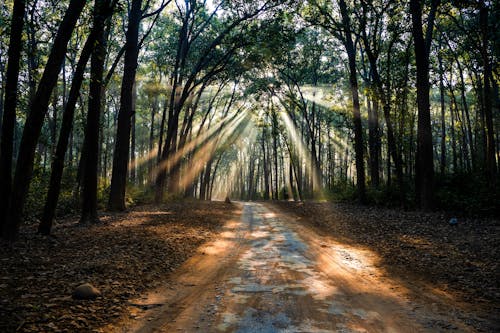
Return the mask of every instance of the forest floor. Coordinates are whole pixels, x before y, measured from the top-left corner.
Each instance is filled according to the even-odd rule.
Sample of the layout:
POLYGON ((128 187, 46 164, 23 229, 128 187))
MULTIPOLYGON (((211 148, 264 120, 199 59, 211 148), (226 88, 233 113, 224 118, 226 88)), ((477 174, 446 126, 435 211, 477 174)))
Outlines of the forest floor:
POLYGON ((251 203, 193 202, 170 203, 161 207, 143 206, 123 214, 103 214, 103 225, 78 228, 76 219, 67 219, 56 225, 52 239, 38 236, 34 225, 24 226, 21 239, 13 248, 0 243, 0 332, 153 332, 208 332, 227 331, 252 332, 500 332, 498 266, 500 221, 491 219, 459 219, 458 226, 449 226, 448 217, 438 213, 427 214, 341 204, 280 202, 276 203, 251 203), (71 293, 74 287, 88 281, 101 290, 102 295, 93 301, 72 300, 71 293))
POLYGON ((236 214, 237 207, 219 202, 208 202, 191 201, 166 204, 162 206, 148 206, 136 207, 131 212, 113 214, 105 213, 101 216, 101 225, 78 226, 78 218, 68 218, 60 221, 53 230, 53 236, 48 238, 36 234, 36 225, 29 224, 22 227, 20 240, 12 246, 0 243, 0 332, 91 332, 121 316, 133 298, 165 281, 173 271, 191 256, 200 245, 213 238, 224 224, 236 214), (99 289, 102 295, 93 301, 75 300, 71 297, 74 288, 83 283, 90 283, 99 289))

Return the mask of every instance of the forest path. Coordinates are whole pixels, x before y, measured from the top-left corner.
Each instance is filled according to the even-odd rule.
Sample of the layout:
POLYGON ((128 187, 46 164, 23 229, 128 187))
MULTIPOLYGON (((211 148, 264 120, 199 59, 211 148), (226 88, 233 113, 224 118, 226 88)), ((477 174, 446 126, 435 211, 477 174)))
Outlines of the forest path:
POLYGON ((279 211, 274 206, 258 203, 244 203, 241 220, 228 222, 218 239, 200 248, 199 253, 186 262, 174 275, 170 284, 146 295, 132 304, 130 308, 131 319, 125 320, 112 330, 116 332, 239 332, 243 333, 268 332, 439 332, 454 331, 467 332, 471 330, 449 315, 438 314, 433 303, 426 304, 412 302, 408 295, 409 284, 390 279, 375 266, 376 257, 372 252, 340 243, 299 224, 291 217, 279 211))

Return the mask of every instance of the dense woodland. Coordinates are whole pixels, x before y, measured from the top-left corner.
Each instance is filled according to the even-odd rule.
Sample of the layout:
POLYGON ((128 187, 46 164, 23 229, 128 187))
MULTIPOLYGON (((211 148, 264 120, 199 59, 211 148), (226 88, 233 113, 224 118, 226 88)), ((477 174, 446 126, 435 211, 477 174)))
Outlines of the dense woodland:
POLYGON ((362 204, 375 204, 426 210, 441 209, 470 214, 498 214, 499 206, 500 115, 499 110, 499 10, 497 1, 393 0, 255 0, 126 0, 4 0, 0 5, 0 112, 1 118, 0 205, 1 237, 14 241, 24 220, 38 218, 40 234, 49 234, 55 218, 79 211, 82 223, 99 223, 98 210, 122 211, 135 204, 185 198, 207 199, 228 197, 238 199, 355 200, 362 204))

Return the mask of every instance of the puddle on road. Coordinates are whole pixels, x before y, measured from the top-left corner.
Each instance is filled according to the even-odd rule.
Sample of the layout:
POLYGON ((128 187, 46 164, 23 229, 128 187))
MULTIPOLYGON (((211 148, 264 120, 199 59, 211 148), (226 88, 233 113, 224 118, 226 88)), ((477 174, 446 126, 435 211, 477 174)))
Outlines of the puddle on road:
MULTIPOLYGON (((350 312, 331 299, 343 295, 327 276, 316 268, 314 262, 306 256, 308 245, 294 232, 288 228, 272 213, 267 212, 261 205, 250 204, 244 206, 243 222, 250 226, 252 230, 249 237, 250 247, 240 258, 238 264, 241 275, 227 280, 229 291, 225 297, 225 302, 232 305, 219 319, 218 330, 243 333, 306 332, 314 333, 335 332, 362 332, 343 322, 349 318, 368 319, 377 318, 361 308, 350 312), (310 318, 300 318, 300 311, 295 307, 301 302, 310 307, 312 303, 314 308, 306 310, 321 312, 332 320, 332 315, 337 323, 319 323, 310 318)), ((337 252, 340 257, 348 257, 349 253, 337 252)))

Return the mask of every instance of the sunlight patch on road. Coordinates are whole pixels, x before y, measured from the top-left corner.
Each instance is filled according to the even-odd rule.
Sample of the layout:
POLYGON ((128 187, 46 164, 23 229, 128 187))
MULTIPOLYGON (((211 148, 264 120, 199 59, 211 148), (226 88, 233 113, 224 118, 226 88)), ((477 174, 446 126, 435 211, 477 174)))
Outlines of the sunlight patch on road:
POLYGON ((301 281, 301 284, 306 287, 306 288, 313 298, 317 300, 324 300, 333 295, 338 294, 338 288, 330 284, 328 280, 320 277, 316 274, 314 274, 301 281))
POLYGON ((210 255, 217 255, 225 252, 229 249, 236 246, 236 239, 239 237, 238 232, 241 231, 241 226, 238 222, 230 221, 225 225, 225 230, 220 233, 220 237, 215 241, 204 247, 203 246, 202 253, 210 255))
MULTIPOLYGON (((321 270, 327 274, 336 276, 341 275, 352 281, 352 275, 357 277, 364 276, 379 276, 383 273, 376 267, 380 259, 377 254, 372 251, 332 241, 329 243, 324 242, 321 246, 321 250, 318 254, 317 262, 321 270)), ((362 280, 360 280, 366 282, 368 281, 362 280)), ((372 286, 368 286, 370 289, 372 286)))
POLYGON ((205 248, 203 252, 206 254, 212 255, 216 255, 228 249, 229 247, 234 245, 234 242, 227 240, 217 240, 219 241, 215 242, 213 246, 209 246, 205 248))

